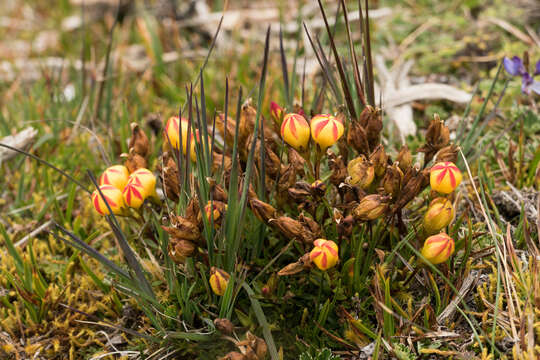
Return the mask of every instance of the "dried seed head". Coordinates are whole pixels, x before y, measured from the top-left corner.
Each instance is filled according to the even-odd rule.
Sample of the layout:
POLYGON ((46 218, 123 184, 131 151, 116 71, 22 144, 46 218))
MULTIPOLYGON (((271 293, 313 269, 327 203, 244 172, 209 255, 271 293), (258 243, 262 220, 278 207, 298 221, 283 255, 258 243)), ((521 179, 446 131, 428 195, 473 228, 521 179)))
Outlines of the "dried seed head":
POLYGON ((304 167, 306 163, 305 159, 301 157, 299 153, 291 147, 289 148, 288 149, 288 163, 293 166, 293 167, 295 171, 298 175, 303 176, 304 174, 304 167))
POLYGON ((396 160, 399 164, 399 166, 403 173, 405 173, 412 165, 412 159, 413 161, 412 155, 407 145, 405 144, 404 144, 401 149, 397 156, 396 160))
POLYGON ((419 171, 415 168, 411 167, 404 175, 402 183, 402 187, 398 197, 392 210, 394 212, 406 206, 408 202, 415 198, 429 183, 429 177, 428 170, 419 171))
POLYGON ((386 194, 391 195, 395 199, 398 195, 401 188, 402 181, 403 177, 403 173, 399 166, 397 162, 392 165, 393 166, 388 166, 386 172, 382 181, 382 185, 386 194))
POLYGON ((453 253, 455 248, 454 240, 444 232, 442 232, 436 235, 433 235, 427 238, 421 251, 422 256, 428 261, 434 265, 442 263, 448 260, 453 253))
POLYGON ((135 153, 143 157, 147 156, 149 148, 149 141, 147 136, 137 123, 133 122, 131 125, 132 135, 129 141, 128 146, 129 150, 133 148, 135 153))
POLYGON ((425 163, 430 162, 433 157, 439 150, 448 145, 450 138, 450 133, 448 127, 444 125, 444 123, 436 113, 433 119, 428 127, 425 138, 426 138, 426 144, 417 151, 425 152, 425 163))
POLYGON ((214 320, 214 324, 217 329, 222 333, 227 335, 232 334, 234 330, 234 326, 231 321, 225 318, 218 318, 214 320))
POLYGON ((311 128, 311 135, 313 139, 319 146, 322 150, 326 150, 327 148, 333 145, 340 139, 344 132, 344 128, 343 123, 339 121, 336 117, 326 114, 321 115, 317 115, 312 118, 310 126, 311 128))
POLYGON ((281 135, 284 141, 295 149, 301 152, 306 151, 310 138, 310 128, 308 123, 304 117, 298 114, 294 113, 288 113, 284 118, 281 127, 281 135))
POLYGON ((200 238, 200 232, 197 224, 185 217, 179 216, 171 216, 171 223, 174 227, 163 227, 164 230, 168 232, 171 237, 175 238, 179 238, 194 241, 198 241, 200 238))
POLYGON ((306 269, 307 269, 311 268, 311 264, 310 255, 308 252, 307 254, 305 254, 299 259, 296 262, 289 264, 283 268, 278 272, 278 276, 287 276, 296 274, 306 269))
POLYGON ((365 129, 369 146, 369 149, 375 149, 379 145, 380 141, 380 134, 383 126, 381 109, 372 107, 368 105, 362 112, 360 116, 360 123, 365 129))
POLYGON ((430 204, 424 216, 423 221, 424 228, 427 234, 434 234, 438 232, 444 228, 449 225, 453 218, 454 214, 454 210, 452 204, 447 198, 440 197, 433 200, 430 204))
POLYGON ((457 154, 459 149, 456 145, 452 144, 449 145, 439 150, 436 155, 436 161, 439 162, 453 162, 453 163, 457 162, 457 154))
POLYGON ((210 271, 210 277, 209 282, 213 291, 216 295, 223 296, 225 293, 230 277, 230 275, 226 272, 224 270, 212 267, 210 271))
POLYGON ((375 175, 379 178, 383 176, 386 170, 388 163, 388 156, 386 153, 382 144, 379 144, 371 154, 369 160, 373 164, 375 171, 375 175))
POLYGON ((343 182, 344 182, 347 176, 347 169, 343 161, 342 155, 336 156, 331 150, 327 151, 328 157, 328 165, 332 172, 330 177, 330 181, 333 185, 338 186, 343 182))
POLYGON ((384 215, 388 208, 387 198, 377 194, 374 194, 363 197, 358 206, 353 210, 353 215, 357 220, 364 221, 374 220, 384 215))
POLYGON ((330 240, 322 239, 318 239, 314 241, 314 247, 310 254, 310 258, 313 263, 321 270, 325 271, 335 266, 339 259, 339 252, 338 245, 334 242, 330 240))
POLYGON ((243 355, 243 354, 236 351, 233 351, 228 353, 223 357, 219 359, 221 360, 248 360, 246 356, 243 355))
POLYGON ((110 213, 108 208, 105 202, 106 201, 110 208, 113 214, 118 215, 123 215, 125 212, 125 204, 122 196, 122 192, 114 186, 110 185, 101 185, 99 188, 103 194, 103 198, 97 189, 92 193, 92 202, 95 209, 99 214, 104 215, 109 215, 110 213))
POLYGON ((125 165, 129 172, 132 173, 136 171, 137 169, 142 168, 146 168, 147 164, 147 163, 146 159, 138 154, 136 154, 133 148, 129 150, 129 154, 121 154, 123 155, 121 156, 126 158, 125 165))
POLYGON ((448 194, 454 191, 461 182, 462 180, 462 176, 461 171, 457 168, 455 164, 451 162, 441 162, 436 164, 431 168, 430 173, 430 184, 433 190, 443 194, 448 194))
POLYGON ((350 176, 349 183, 352 185, 358 185, 363 189, 367 189, 372 183, 374 179, 375 175, 375 169, 369 161, 362 154, 360 156, 350 161, 347 167, 348 175, 350 176))
POLYGON ((270 219, 269 223, 275 227, 284 235, 289 239, 303 239, 303 234, 304 228, 300 222, 296 220, 289 217, 283 216, 274 219, 270 219))
POLYGON ((186 258, 190 257, 194 252, 196 248, 195 244, 189 240, 181 239, 171 239, 169 251, 169 255, 174 262, 178 264, 181 264, 185 262, 186 258))
POLYGON ((249 201, 250 207, 256 217, 264 223, 268 223, 270 219, 275 218, 276 214, 276 209, 269 204, 258 199, 254 198, 249 201))
POLYGON ((305 201, 312 196, 312 190, 311 185, 304 181, 299 181, 294 184, 294 186, 288 189, 288 193, 291 198, 297 202, 301 202, 305 201))
POLYGON ((110 185, 122 191, 128 181, 129 175, 128 169, 122 165, 115 165, 106 169, 102 174, 99 179, 99 185, 110 185))
POLYGON ((369 144, 366 131, 359 122, 353 121, 350 126, 347 136, 347 143, 356 150, 359 154, 368 155, 369 153, 369 144))

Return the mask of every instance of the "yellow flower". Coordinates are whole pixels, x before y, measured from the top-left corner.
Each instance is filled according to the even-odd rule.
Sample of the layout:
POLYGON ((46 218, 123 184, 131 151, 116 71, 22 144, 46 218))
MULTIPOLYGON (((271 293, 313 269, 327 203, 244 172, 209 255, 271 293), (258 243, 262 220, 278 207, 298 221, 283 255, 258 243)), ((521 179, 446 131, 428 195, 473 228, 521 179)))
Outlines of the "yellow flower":
POLYGON ((128 170, 125 166, 121 165, 115 165, 106 169, 102 174, 99 179, 99 185, 111 185, 116 188, 122 191, 128 181, 129 174, 128 170))
MULTIPOLYGON (((187 119, 183 118, 179 119, 177 116, 173 116, 168 119, 165 129, 164 140, 164 144, 166 148, 170 142, 170 143, 174 149, 179 150, 180 144, 180 139, 179 135, 182 134, 182 152, 184 155, 187 153, 188 133, 190 133, 190 156, 192 161, 196 161, 195 144, 195 138, 193 130, 189 131, 189 123, 187 119)), ((198 133, 197 136, 198 139, 198 133)))
POLYGON ((317 115, 312 118, 310 126, 311 128, 311 135, 314 140, 319 146, 323 150, 336 143, 343 134, 344 132, 344 127, 342 123, 335 117, 331 115, 323 114, 325 115, 317 115))
POLYGON ((462 175, 461 171, 457 168, 455 164, 451 162, 439 162, 432 167, 430 171, 430 184, 433 190, 443 194, 448 194, 454 191, 461 182, 462 180, 462 175))
MULTIPOLYGON (((124 213, 125 206, 121 191, 115 187, 111 185, 101 185, 99 188, 108 204, 114 214, 120 215, 124 213)), ((96 211, 102 215, 109 215, 110 213, 108 208, 98 190, 95 190, 92 195, 92 202, 96 211)))
POLYGON ((338 249, 338 245, 334 242, 330 240, 320 239, 314 240, 314 247, 309 256, 311 261, 316 265, 319 269, 324 271, 336 265, 339 259, 338 249))
POLYGON ((424 228, 428 234, 432 234, 436 233, 448 225, 449 225, 454 215, 454 210, 452 204, 447 198, 440 197, 433 200, 430 204, 427 211, 424 216, 423 222, 424 228))
POLYGON ((136 209, 140 208, 144 201, 146 197, 144 195, 144 190, 141 186, 137 184, 132 182, 128 182, 128 183, 122 192, 123 198, 127 206, 136 209))
POLYGON ((223 270, 213 267, 212 267, 210 271, 210 277, 209 282, 213 291, 217 295, 222 296, 224 295, 229 281, 230 275, 223 270))
POLYGON ((436 235, 433 235, 427 238, 421 251, 421 253, 426 260, 435 265, 442 263, 448 260, 453 253, 455 248, 454 240, 444 232, 442 232, 436 235))
POLYGON ((141 168, 135 171, 129 176, 129 180, 122 193, 126 204, 130 207, 137 209, 141 206, 146 198, 151 197, 158 200, 158 197, 155 189, 156 179, 153 173, 147 169, 141 168))
POLYGON ((156 189, 155 191, 156 182, 156 178, 154 174, 149 170, 144 168, 140 168, 135 171, 131 174, 129 178, 128 183, 132 183, 136 184, 142 188, 144 192, 143 196, 146 198, 151 196, 152 197, 157 198, 156 189))
POLYGON ((288 113, 284 118, 281 127, 281 135, 284 141, 291 146, 297 150, 302 151, 306 149, 310 138, 310 128, 308 123, 305 118, 301 115, 294 113, 288 113))

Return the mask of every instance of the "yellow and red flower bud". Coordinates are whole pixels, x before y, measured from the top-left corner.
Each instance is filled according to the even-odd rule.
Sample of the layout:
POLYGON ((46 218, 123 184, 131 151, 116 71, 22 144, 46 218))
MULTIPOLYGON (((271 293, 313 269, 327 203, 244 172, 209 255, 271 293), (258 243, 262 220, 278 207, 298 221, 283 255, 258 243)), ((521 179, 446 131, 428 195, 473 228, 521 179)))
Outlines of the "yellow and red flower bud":
POLYGON ((156 184, 156 178, 154 174, 149 170, 144 168, 140 168, 134 172, 129 176, 128 184, 131 183, 135 184, 139 186, 143 189, 143 197, 145 198, 149 197, 158 198, 155 190, 156 184))
POLYGON ((281 127, 281 135, 284 141, 291 146, 297 150, 302 151, 306 150, 309 142, 310 136, 310 128, 308 123, 305 118, 301 115, 294 113, 290 113, 285 115, 281 127))
POLYGON ((442 263, 448 260, 453 253, 455 248, 454 240, 450 236, 443 232, 436 235, 433 235, 427 238, 421 251, 422 256, 428 261, 434 265, 442 263))
POLYGON ((195 144, 195 139, 194 132, 189 130, 189 123, 187 119, 183 118, 180 119, 176 116, 171 116, 167 122, 165 129, 165 134, 164 145, 168 145, 169 140, 174 149, 179 150, 180 144, 180 138, 179 136, 181 132, 182 138, 181 137, 182 145, 182 152, 184 155, 187 153, 188 133, 190 133, 190 156, 192 161, 196 161, 195 144))
POLYGON ((127 206, 135 209, 139 209, 144 202, 146 198, 145 194, 145 190, 141 186, 137 184, 132 182, 128 182, 128 183, 122 192, 123 197, 124 201, 127 206))
POLYGON ((276 103, 273 100, 270 105, 270 110, 271 116, 276 123, 280 124, 283 117, 284 112, 282 108, 276 103))
POLYGON ((425 230, 427 234, 434 234, 438 232, 448 225, 449 225, 454 215, 454 210, 452 204, 447 198, 440 197, 433 200, 430 204, 427 211, 424 216, 423 222, 425 230))
POLYGON ((122 165, 115 165, 106 169, 102 174, 99 179, 99 185, 111 185, 116 188, 122 191, 128 181, 129 175, 128 169, 122 165))
POLYGON ((335 266, 339 260, 338 245, 334 242, 330 240, 322 239, 318 239, 314 241, 314 247, 310 254, 310 259, 319 269, 324 271, 335 266))
POLYGON ((317 115, 312 118, 310 126, 311 128, 311 135, 313 139, 319 146, 323 150, 331 146, 337 142, 344 133, 344 127, 342 123, 335 117, 331 115, 326 114, 322 115, 317 115))
POLYGON ((103 198, 106 200, 113 213, 119 215, 124 214, 125 206, 121 191, 115 187, 111 185, 106 184, 99 187, 103 195, 102 197, 98 190, 95 190, 92 195, 92 202, 96 211, 102 215, 109 215, 110 213, 108 208, 103 198))
POLYGON ((448 194, 454 191, 461 182, 462 180, 462 174, 455 164, 451 162, 439 162, 432 167, 430 171, 430 184, 433 190, 443 194, 448 194))
POLYGON ((226 272, 224 270, 212 267, 210 271, 210 277, 209 282, 213 291, 216 295, 223 296, 225 293, 230 277, 230 275, 226 272))

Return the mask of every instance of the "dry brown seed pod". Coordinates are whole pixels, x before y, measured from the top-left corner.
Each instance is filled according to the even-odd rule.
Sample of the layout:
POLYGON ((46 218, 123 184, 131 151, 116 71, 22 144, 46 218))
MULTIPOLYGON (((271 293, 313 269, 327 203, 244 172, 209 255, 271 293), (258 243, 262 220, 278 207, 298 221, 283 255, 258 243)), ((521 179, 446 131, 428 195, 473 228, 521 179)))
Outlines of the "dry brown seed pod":
POLYGON ((276 210, 274 207, 267 203, 253 197, 249 202, 250 207, 256 217, 263 222, 266 223, 271 219, 275 218, 276 214, 276 210))
POLYGON ((247 358, 242 354, 238 352, 234 351, 228 353, 223 357, 219 359, 221 360, 247 360, 247 358))
POLYGON ((412 165, 412 159, 413 161, 412 155, 407 145, 405 144, 404 144, 401 149, 396 158, 396 162, 398 162, 399 166, 403 173, 405 173, 412 165))
POLYGON ((457 156, 459 148, 455 144, 451 144, 439 150, 436 155, 436 162, 449 162, 456 163, 457 161, 458 156, 457 156))
POLYGON ((231 335, 234 330, 234 326, 231 321, 225 318, 218 318, 214 320, 214 324, 218 330, 222 333, 229 335, 230 333, 231 335))
POLYGON ((278 276, 287 276, 296 274, 306 269, 308 269, 312 267, 310 257, 308 252, 307 254, 305 254, 295 262, 287 265, 278 272, 278 276))
POLYGON ((328 157, 328 165, 332 172, 330 177, 330 181, 333 185, 338 186, 343 182, 344 182, 347 176, 347 169, 345 165, 341 156, 336 156, 331 150, 327 151, 328 157))
POLYGON ((190 219, 186 217, 171 215, 171 223, 174 229, 171 234, 174 233, 174 237, 186 239, 195 241, 200 238, 200 234, 199 229, 196 222, 194 222, 190 219))
POLYGON ((299 153, 293 148, 292 147, 288 147, 288 163, 293 166, 295 171, 299 176, 303 176, 304 174, 304 167, 306 163, 305 159, 301 157, 299 153))
POLYGON ((131 173, 141 168, 147 168, 147 162, 145 158, 135 152, 133 148, 131 148, 129 152, 129 154, 122 154, 121 156, 126 158, 125 163, 125 165, 130 173, 131 173))
POLYGON ((303 239, 303 231, 305 230, 301 223, 298 221, 289 217, 283 216, 274 219, 270 219, 269 223, 275 227, 284 235, 289 239, 303 239))
POLYGON ((196 248, 195 244, 189 240, 181 239, 176 239, 172 238, 170 244, 169 255, 174 262, 178 264, 184 263, 186 259, 192 255, 196 248))
POLYGON ((395 162, 392 166, 388 166, 384 177, 382 180, 382 186, 386 194, 391 195, 394 199, 398 196, 401 186, 403 178, 403 173, 399 166, 399 163, 395 162))
POLYGON ((386 153, 382 144, 379 144, 371 154, 369 158, 370 162, 373 164, 375 171, 375 175, 379 178, 383 176, 386 170, 388 163, 388 156, 386 153))
POLYGON ((356 150, 359 154, 368 155, 369 153, 369 144, 367 134, 365 128, 357 121, 352 121, 347 136, 347 143, 356 150))
POLYGON ((402 208, 410 201, 416 197, 429 183, 429 170, 425 169, 420 171, 412 167, 404 177, 403 185, 393 208, 392 211, 396 212, 398 210, 402 208))
POLYGON ((425 152, 425 158, 424 160, 425 164, 429 163, 433 158, 434 155, 441 149, 449 144, 450 137, 450 133, 448 127, 444 125, 444 123, 436 113, 433 120, 430 123, 426 132, 426 136, 425 137, 426 141, 425 145, 418 149, 419 152, 425 152))
POLYGON ((381 109, 372 107, 368 105, 361 114, 361 119, 364 111, 367 111, 365 118, 367 122, 364 126, 366 133, 369 146, 370 150, 375 148, 379 145, 380 141, 380 134, 383 127, 382 118, 382 114, 381 109))
POLYGON ((350 177, 348 182, 352 185, 358 185, 363 189, 367 189, 373 181, 375 176, 375 169, 369 160, 367 160, 365 156, 361 155, 360 156, 350 161, 347 167, 348 174, 350 177))
POLYGON ((149 149, 149 141, 147 136, 137 123, 134 122, 130 124, 132 134, 128 144, 128 149, 133 149, 135 153, 145 158, 147 156, 149 149))
POLYGON ((353 211, 354 218, 361 221, 365 221, 374 220, 384 215, 388 208, 388 198, 377 194, 373 194, 364 197, 353 211))

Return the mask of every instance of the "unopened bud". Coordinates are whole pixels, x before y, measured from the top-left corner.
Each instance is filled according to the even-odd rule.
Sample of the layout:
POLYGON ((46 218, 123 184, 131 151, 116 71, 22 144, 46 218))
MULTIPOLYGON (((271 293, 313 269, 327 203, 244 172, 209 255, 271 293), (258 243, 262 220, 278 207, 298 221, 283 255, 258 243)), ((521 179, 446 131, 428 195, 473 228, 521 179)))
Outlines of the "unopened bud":
POLYGON ((319 146, 323 150, 333 145, 340 139, 344 132, 344 127, 342 123, 336 118, 334 116, 325 114, 326 115, 317 115, 311 119, 311 135, 313 139, 319 146))
POLYGON ((125 210, 125 206, 121 191, 115 187, 111 185, 101 185, 99 188, 103 196, 103 198, 97 189, 92 193, 92 202, 96 211, 102 215, 109 215, 110 213, 108 208, 105 202, 106 201, 110 208, 113 214, 122 215, 125 210))
POLYGON ((106 169, 102 174, 99 179, 99 185, 110 185, 122 191, 128 181, 129 175, 128 169, 122 165, 115 165, 106 169))
POLYGON ((270 111, 272 119, 278 124, 281 124, 284 112, 282 108, 276 103, 273 101, 271 101, 270 106, 270 111))
POLYGON ((230 277, 230 275, 226 272, 224 270, 212 267, 210 271, 210 277, 209 282, 213 291, 216 295, 223 296, 225 293, 230 277))
POLYGON ((443 232, 436 235, 433 235, 427 238, 421 251, 422 256, 428 261, 434 265, 442 263, 448 260, 453 253, 455 248, 454 240, 449 236, 443 232))
POLYGON ((430 173, 430 184, 433 190, 443 194, 448 194, 454 191, 461 182, 462 180, 462 175, 461 171, 457 168, 455 164, 451 162, 441 162, 436 164, 431 168, 430 173))
POLYGON ((293 113, 288 113, 284 118, 281 127, 281 135, 284 141, 291 146, 297 150, 301 152, 306 150, 309 142, 310 136, 310 128, 308 123, 305 118, 301 115, 293 113))
POLYGON ((423 222, 424 228, 428 234, 433 234, 438 232, 448 225, 449 225, 454 216, 454 212, 452 204, 447 198, 440 197, 433 200, 430 204, 427 211, 424 216, 423 222))

